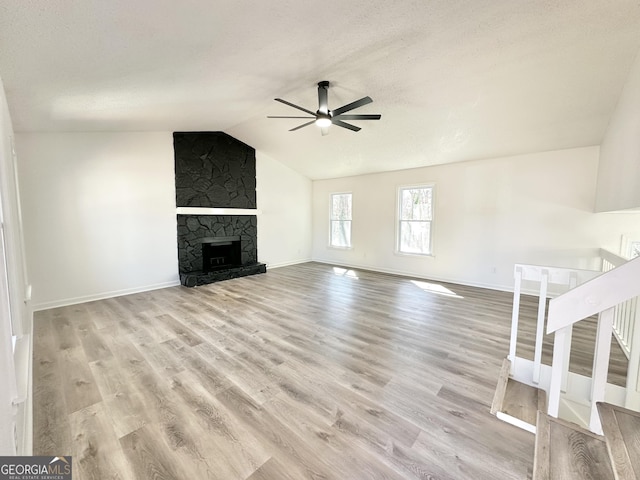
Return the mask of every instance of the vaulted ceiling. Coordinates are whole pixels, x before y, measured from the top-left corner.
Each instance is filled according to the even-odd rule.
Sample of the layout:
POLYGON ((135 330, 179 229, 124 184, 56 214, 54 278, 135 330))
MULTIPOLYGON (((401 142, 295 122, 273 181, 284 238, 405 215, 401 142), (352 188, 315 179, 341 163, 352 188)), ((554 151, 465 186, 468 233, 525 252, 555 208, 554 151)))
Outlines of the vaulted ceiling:
POLYGON ((99 131, 224 131, 312 179, 326 178, 525 153, 600 144, 631 65, 640 47, 640 3, 636 0, 370 0, 364 1, 238 0, 3 0, 0 4, 0 74, 4 84, 16 132, 99 131), (272 100, 277 96, 315 111, 317 107, 317 81, 330 80, 329 105, 334 108, 369 94, 375 102, 352 113, 382 113, 382 121, 354 122, 363 128, 357 133, 333 126, 328 136, 322 136, 315 124, 294 132, 287 131, 304 121, 265 118, 269 115, 298 115, 298 111, 272 100))

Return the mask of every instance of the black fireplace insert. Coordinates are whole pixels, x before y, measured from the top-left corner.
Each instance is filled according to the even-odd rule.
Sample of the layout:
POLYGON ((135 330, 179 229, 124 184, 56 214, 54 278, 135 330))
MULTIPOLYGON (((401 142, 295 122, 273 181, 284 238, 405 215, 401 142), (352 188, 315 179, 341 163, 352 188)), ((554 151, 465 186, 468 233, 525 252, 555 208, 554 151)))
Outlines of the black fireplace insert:
POLYGON ((241 241, 240 236, 232 236, 230 237, 206 237, 201 240, 202 244, 203 272, 206 273, 240 266, 242 265, 241 254, 241 241))

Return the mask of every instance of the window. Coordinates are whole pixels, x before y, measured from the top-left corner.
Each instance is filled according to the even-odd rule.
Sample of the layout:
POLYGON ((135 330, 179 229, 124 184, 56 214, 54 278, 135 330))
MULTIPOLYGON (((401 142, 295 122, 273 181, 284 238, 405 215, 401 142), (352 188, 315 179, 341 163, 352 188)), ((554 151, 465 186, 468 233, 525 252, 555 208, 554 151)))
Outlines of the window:
POLYGON ((331 226, 330 235, 330 244, 332 247, 351 248, 351 232, 352 210, 352 193, 331 194, 331 213, 330 222, 331 226))
POLYGON ((630 258, 632 259, 640 256, 640 241, 635 241, 631 243, 630 250, 630 258))
POLYGON ((432 251, 431 238, 433 214, 433 186, 413 186, 411 187, 400 187, 398 199, 399 210, 398 215, 399 219, 397 241, 397 249, 399 253, 430 255, 432 251))

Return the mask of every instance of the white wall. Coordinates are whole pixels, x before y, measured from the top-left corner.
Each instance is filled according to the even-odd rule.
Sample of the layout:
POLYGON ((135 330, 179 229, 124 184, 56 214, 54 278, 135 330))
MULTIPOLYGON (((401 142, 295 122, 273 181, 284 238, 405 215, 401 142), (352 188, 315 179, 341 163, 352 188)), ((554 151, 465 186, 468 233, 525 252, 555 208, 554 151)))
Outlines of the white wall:
MULTIPOLYGON (((34 308, 39 309, 178 284, 173 138, 171 132, 134 132, 130 133, 84 133, 18 134, 17 140, 20 168, 28 265, 33 285, 34 308)), ((258 259, 272 267, 308 260, 310 256, 311 181, 258 152, 257 157, 257 183, 258 207, 262 212, 258 219, 258 259)))
POLYGON ((270 268, 309 261, 311 257, 311 202, 312 184, 310 180, 260 152, 256 152, 257 204, 261 213, 258 217, 258 259, 270 268))
POLYGON ((628 209, 640 209, 640 53, 636 58, 624 87, 615 111, 611 119, 601 146, 596 203, 596 211, 612 211, 628 209))
POLYGON ((513 263, 541 264, 587 268, 595 266, 596 249, 603 246, 617 253, 622 233, 640 229, 640 214, 593 214, 599 150, 597 146, 504 158, 483 160, 385 173, 317 181, 313 182, 313 260, 453 282, 509 290, 513 286, 513 263), (434 256, 428 257, 398 255, 394 254, 397 186, 435 182, 434 256), (328 247, 330 193, 353 192, 353 248, 348 251, 328 247))
POLYGON ((172 133, 168 132, 147 132, 143 133, 84 133, 18 134, 17 141, 28 268, 32 282, 34 309, 43 308, 171 285, 178 283, 173 145, 172 133))

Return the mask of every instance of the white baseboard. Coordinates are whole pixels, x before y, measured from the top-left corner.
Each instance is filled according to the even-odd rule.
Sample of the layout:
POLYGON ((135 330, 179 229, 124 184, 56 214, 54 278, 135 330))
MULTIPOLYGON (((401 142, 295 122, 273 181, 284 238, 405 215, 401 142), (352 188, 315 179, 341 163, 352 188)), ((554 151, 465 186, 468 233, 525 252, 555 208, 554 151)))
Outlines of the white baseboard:
POLYGON ((289 266, 294 265, 311 262, 312 261, 309 257, 304 259, 299 259, 291 261, 271 264, 273 263, 266 263, 267 267, 267 269, 271 269, 289 266))
MULTIPOLYGON (((278 268, 310 262, 315 262, 330 265, 342 266, 352 268, 377 272, 400 276, 428 280, 507 292, 513 292, 513 285, 509 286, 502 285, 473 282, 462 279, 434 276, 423 275, 401 270, 384 268, 370 265, 336 262, 329 261, 322 259, 304 258, 285 262, 275 263, 266 263, 268 269, 278 268)), ((179 279, 173 281, 133 288, 95 294, 84 296, 37 303, 33 304, 33 310, 37 311, 61 307, 120 296, 138 293, 180 285, 179 279)), ((523 290, 522 294, 537 295, 537 291, 530 292, 523 290)))
MULTIPOLYGON (((369 265, 350 263, 335 262, 322 259, 315 258, 309 261, 330 265, 342 266, 352 268, 401 276, 461 285, 513 293, 514 289, 514 285, 508 285, 494 284, 474 282, 463 279, 449 277, 429 276, 407 271, 392 269, 369 265)), ((522 288, 521 291, 522 295, 539 296, 539 290, 522 288)), ((547 298, 553 298, 558 295, 548 291, 547 298)))
POLYGON ((176 279, 172 281, 120 290, 112 291, 77 297, 33 304, 33 310, 36 311, 44 310, 100 300, 126 295, 176 286, 180 285, 180 281, 176 279))
POLYGON ((461 279, 433 276, 428 276, 406 271, 391 269, 368 265, 350 263, 334 262, 321 259, 311 259, 315 262, 330 265, 342 266, 352 268, 400 276, 441 282, 488 289, 509 292, 513 292, 513 285, 509 286, 494 284, 487 284, 468 281, 461 279))
MULTIPOLYGON (((172 281, 132 288, 106 292, 83 296, 57 300, 46 302, 33 303, 33 311, 38 311, 67 306, 115 297, 176 286, 181 285, 178 279, 172 281)), ((291 261, 273 264, 266 263, 268 269, 283 267, 298 264, 310 262, 311 258, 304 258, 291 261)))

